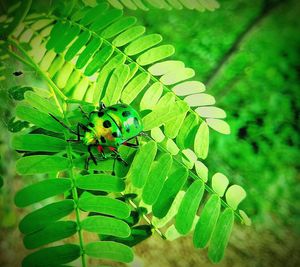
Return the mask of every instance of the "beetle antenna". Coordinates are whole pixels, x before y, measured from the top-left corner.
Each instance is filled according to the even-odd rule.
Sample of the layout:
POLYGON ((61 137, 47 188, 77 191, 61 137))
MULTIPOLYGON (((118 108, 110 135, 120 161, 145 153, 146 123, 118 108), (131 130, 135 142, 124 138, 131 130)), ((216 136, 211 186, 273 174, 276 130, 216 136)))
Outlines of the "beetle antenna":
POLYGON ((51 117, 61 124, 61 125, 72 133, 76 135, 78 134, 63 122, 50 113, 48 113, 51 117))

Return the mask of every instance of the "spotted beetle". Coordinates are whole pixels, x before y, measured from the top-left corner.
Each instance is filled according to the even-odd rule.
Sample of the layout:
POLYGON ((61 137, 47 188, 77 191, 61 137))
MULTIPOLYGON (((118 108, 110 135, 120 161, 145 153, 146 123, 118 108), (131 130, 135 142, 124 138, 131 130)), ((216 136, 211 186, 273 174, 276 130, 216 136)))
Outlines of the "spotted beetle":
POLYGON ((139 143, 138 142, 137 136, 141 134, 143 129, 142 122, 140 116, 136 110, 127 104, 116 104, 106 107, 101 101, 98 110, 88 113, 84 112, 80 106, 80 109, 83 114, 88 120, 88 124, 77 123, 77 132, 74 131, 61 121, 51 114, 48 114, 71 132, 77 135, 77 140, 67 140, 70 142, 83 142, 87 147, 90 156, 87 158, 86 165, 86 169, 88 168, 88 164, 91 158, 96 165, 97 163, 96 159, 91 150, 92 147, 96 146, 100 154, 106 159, 105 148, 107 148, 114 154, 113 174, 114 176, 115 160, 122 161, 126 166, 127 164, 121 157, 118 151, 119 145, 124 145, 132 147, 138 147, 139 143), (134 144, 128 141, 135 139, 136 143, 134 144), (84 134, 80 134, 80 129, 83 129, 84 134))

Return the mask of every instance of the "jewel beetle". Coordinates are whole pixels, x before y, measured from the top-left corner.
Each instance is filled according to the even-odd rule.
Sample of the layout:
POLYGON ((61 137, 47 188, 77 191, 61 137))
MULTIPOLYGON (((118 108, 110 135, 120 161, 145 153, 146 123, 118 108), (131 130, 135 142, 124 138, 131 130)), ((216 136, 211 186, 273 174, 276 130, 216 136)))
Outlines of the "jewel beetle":
POLYGON ((106 147, 111 151, 114 156, 113 174, 114 174, 115 160, 122 161, 126 166, 127 164, 121 157, 118 151, 119 146, 124 145, 132 147, 139 147, 137 136, 141 134, 143 130, 142 120, 138 112, 132 107, 126 104, 115 104, 107 107, 101 102, 98 109, 89 113, 84 112, 81 107, 81 111, 88 121, 88 124, 77 123, 77 132, 74 131, 60 120, 51 114, 48 114, 71 132, 77 135, 77 140, 67 140, 73 142, 83 142, 87 147, 90 156, 87 159, 86 164, 86 168, 88 168, 89 159, 93 161, 96 165, 97 163, 96 159, 91 150, 92 147, 96 147, 100 154, 106 159, 106 155, 104 151, 106 147), (135 143, 131 143, 131 140, 135 140, 135 143), (80 132, 83 131, 83 134, 80 132))

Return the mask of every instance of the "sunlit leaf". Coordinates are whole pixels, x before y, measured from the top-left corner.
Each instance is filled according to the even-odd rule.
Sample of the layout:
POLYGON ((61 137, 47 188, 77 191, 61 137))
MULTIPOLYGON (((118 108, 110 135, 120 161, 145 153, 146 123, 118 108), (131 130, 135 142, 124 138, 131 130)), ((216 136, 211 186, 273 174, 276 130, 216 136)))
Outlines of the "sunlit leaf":
POLYGON ((220 216, 216 226, 213 232, 208 251, 208 255, 210 260, 215 263, 219 262, 224 256, 224 252, 226 247, 232 230, 234 219, 234 213, 232 209, 231 208, 227 208, 220 216))
POLYGON ((197 156, 203 159, 205 159, 206 158, 208 154, 209 144, 209 129, 206 123, 204 122, 202 122, 196 133, 195 138, 194 145, 194 149, 197 156))
POLYGON ((173 159, 169 153, 164 153, 158 160, 158 161, 153 163, 144 187, 143 186, 142 198, 144 202, 145 203, 150 205, 154 203, 158 197, 162 189, 165 180, 171 167, 173 159))
POLYGON ((237 185, 233 185, 229 187, 226 192, 226 200, 229 206, 235 210, 236 210, 241 201, 246 197, 246 192, 241 186, 237 185))
POLYGON ((212 189, 221 197, 223 196, 226 189, 229 183, 229 181, 227 177, 223 174, 221 173, 217 173, 213 175, 212 180, 212 189))
POLYGON ((204 248, 207 244, 210 239, 214 229, 220 213, 221 204, 220 197, 215 194, 213 194, 208 200, 200 214, 200 217, 196 225, 193 237, 193 242, 195 247, 198 248, 204 248))
POLYGON ((156 47, 148 50, 142 54, 137 58, 137 63, 142 66, 151 64, 158 61, 168 57, 174 54, 175 50, 173 46, 169 45, 163 45, 156 47))
POLYGON ((162 189, 158 197, 156 202, 154 204, 152 210, 154 216, 158 218, 162 218, 166 216, 175 199, 176 196, 186 181, 188 176, 188 172, 187 172, 186 168, 181 167, 169 175, 168 174, 168 179, 165 181, 162 189))
POLYGON ((204 185, 202 181, 201 180, 197 180, 193 182, 193 183, 188 189, 180 205, 178 212, 176 216, 176 222, 175 224, 176 228, 180 234, 185 235, 191 230, 194 219, 201 200, 203 195, 204 189, 204 185))
POLYGON ((132 163, 129 171, 127 176, 131 178, 132 182, 133 185, 139 188, 143 187, 146 181, 152 163, 156 154, 157 148, 157 146, 155 142, 148 142, 148 143, 140 147, 132 163))

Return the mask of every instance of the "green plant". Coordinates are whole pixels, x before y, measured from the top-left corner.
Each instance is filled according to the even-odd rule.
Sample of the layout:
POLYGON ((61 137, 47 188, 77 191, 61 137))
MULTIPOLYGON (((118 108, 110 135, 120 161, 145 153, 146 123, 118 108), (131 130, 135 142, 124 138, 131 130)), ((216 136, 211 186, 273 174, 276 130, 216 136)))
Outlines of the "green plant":
POLYGON ((242 222, 249 223, 246 214, 236 208, 246 195, 245 191, 237 185, 230 185, 227 177, 219 172, 213 175, 209 184, 207 167, 199 160, 207 158, 209 142, 209 127, 225 134, 231 132, 228 125, 223 119, 227 116, 223 110, 214 106, 215 100, 212 96, 204 93, 205 88, 202 83, 190 80, 196 74, 181 61, 165 60, 175 52, 171 45, 159 45, 163 38, 157 34, 145 34, 144 26, 135 26, 135 17, 122 17, 122 11, 111 8, 103 1, 94 7, 81 8, 83 4, 72 0, 72 6, 62 2, 51 4, 51 12, 43 13, 44 6, 31 7, 31 1, 24 1, 11 7, 3 22, 1 35, 5 37, 1 44, 3 54, 11 56, 31 68, 47 83, 48 89, 22 90, 21 96, 11 93, 18 102, 15 116, 31 125, 22 124, 24 129, 14 136, 12 144, 16 150, 23 153, 16 166, 20 175, 42 175, 44 179, 26 187, 17 193, 15 201, 19 208, 42 202, 43 207, 35 210, 24 217, 20 223, 20 231, 25 234, 23 242, 26 248, 33 249, 78 234, 78 243, 43 248, 27 256, 23 262, 24 266, 45 266, 44 257, 49 262, 49 266, 65 264, 81 257, 82 266, 86 266, 86 256, 125 262, 133 261, 133 253, 131 248, 155 232, 165 239, 173 240, 194 230, 193 241, 196 248, 204 248, 209 243, 208 256, 214 263, 221 260, 231 232, 235 216, 242 222), (140 137, 141 145, 138 150, 122 146, 120 153, 130 166, 117 164, 116 176, 112 176, 112 159, 101 161, 97 165, 91 164, 88 171, 83 168, 87 152, 86 147, 81 144, 73 144, 66 142, 73 136, 48 114, 52 114, 74 129, 78 122, 86 123, 78 108, 80 104, 85 111, 92 111, 101 99, 108 106, 120 102, 132 105, 143 117, 145 136, 140 137), (83 231, 92 232, 99 235, 100 241, 92 242, 84 240, 83 231), (69 220, 60 220, 68 215, 69 220), (197 215, 200 204, 201 213, 197 215))

